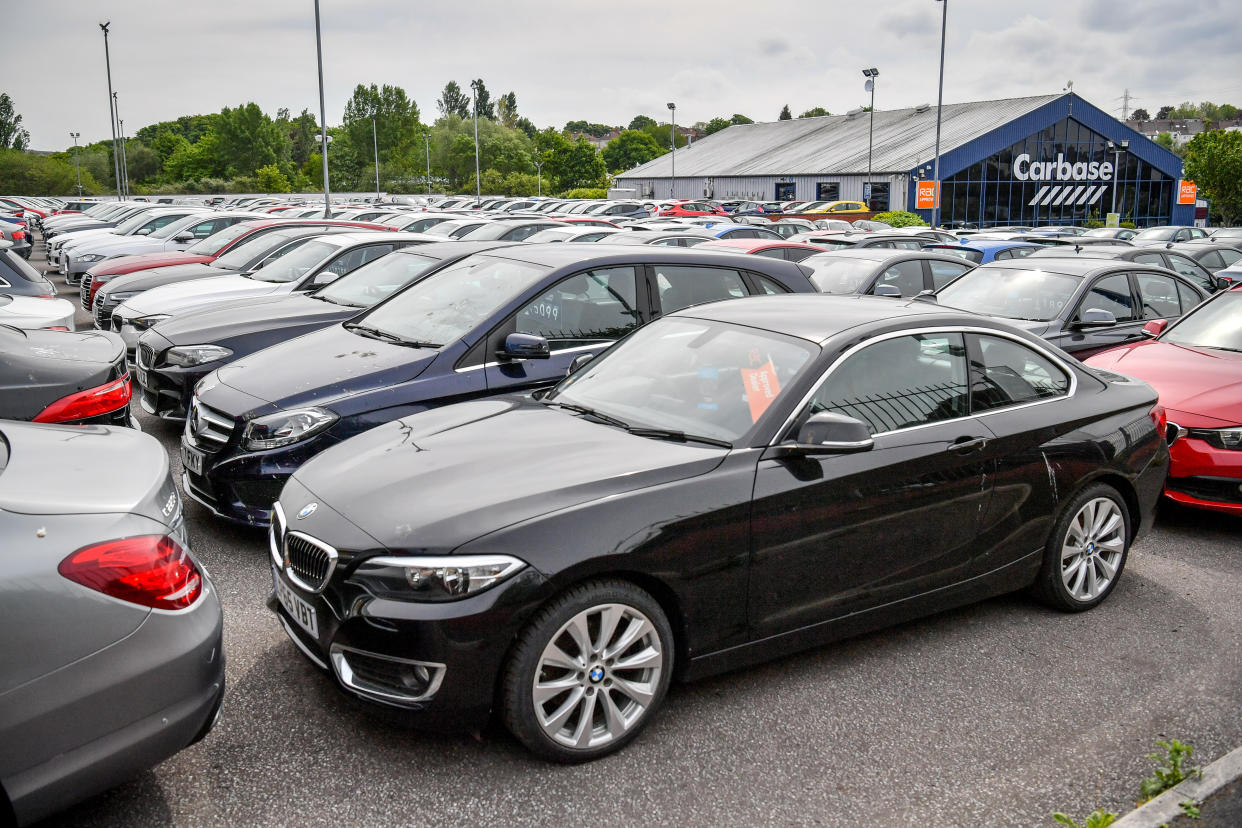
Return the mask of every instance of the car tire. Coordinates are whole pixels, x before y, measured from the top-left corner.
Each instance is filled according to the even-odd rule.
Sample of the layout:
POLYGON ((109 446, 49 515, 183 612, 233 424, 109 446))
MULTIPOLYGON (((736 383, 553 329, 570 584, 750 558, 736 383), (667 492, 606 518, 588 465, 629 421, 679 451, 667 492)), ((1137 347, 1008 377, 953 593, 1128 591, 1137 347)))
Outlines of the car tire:
POLYGON ((630 582, 598 579, 571 588, 540 609, 521 633, 504 669, 502 692, 502 712, 505 725, 524 746, 542 758, 564 763, 587 762, 617 751, 637 737, 659 708, 667 691, 673 669, 674 637, 658 601, 630 582))
POLYGON ((1103 602, 1115 587, 1124 569, 1131 537, 1129 512, 1119 492, 1107 484, 1095 483, 1082 490, 1062 510, 1054 526, 1045 549, 1043 564, 1034 585, 1035 596, 1052 607, 1069 612, 1081 612, 1092 608, 1103 602))

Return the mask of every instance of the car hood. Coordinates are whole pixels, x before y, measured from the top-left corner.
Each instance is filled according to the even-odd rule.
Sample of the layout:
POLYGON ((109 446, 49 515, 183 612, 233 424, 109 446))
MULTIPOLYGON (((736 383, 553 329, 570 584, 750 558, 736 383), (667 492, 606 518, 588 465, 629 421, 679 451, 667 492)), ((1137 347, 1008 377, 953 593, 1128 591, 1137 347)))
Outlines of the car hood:
POLYGON ((174 318, 160 323, 158 332, 174 345, 219 343, 237 337, 259 332, 318 323, 326 325, 348 318, 363 310, 315 299, 303 294, 292 294, 231 301, 194 314, 174 318))
POLYGON ((339 399, 410 381, 421 374, 439 354, 439 350, 404 347, 357 335, 338 324, 256 352, 219 369, 218 378, 223 383, 250 396, 286 407, 314 404, 328 404, 339 399))
POLYGON ((289 293, 292 289, 293 283, 274 283, 258 281, 238 275, 224 275, 216 277, 194 279, 153 288, 127 301, 121 315, 125 318, 155 314, 176 314, 247 297, 260 297, 278 293, 289 293))
MULTIPOLYGON (((1166 409, 1219 420, 1221 425, 1242 424, 1242 353, 1179 345, 1158 341, 1142 342, 1108 351, 1088 359, 1087 364, 1141 379, 1157 390, 1161 403, 1166 409)), ((1195 424, 1209 428, 1206 423, 1195 424)))
POLYGON ((452 405, 385 424, 324 451, 297 471, 293 477, 317 498, 390 549, 446 553, 471 540, 510 525, 590 501, 700 475, 720 465, 728 449, 647 439, 520 397, 507 397, 452 405))
POLYGON ((87 244, 93 244, 104 239, 111 241, 121 238, 128 238, 114 233, 114 228, 107 227, 76 231, 65 236, 63 242, 58 245, 62 250, 73 250, 87 244))
POLYGON ((97 426, 68 426, 3 422, 0 428, 9 444, 8 462, 0 476, 0 510, 28 514, 80 514, 127 513, 155 500, 158 492, 167 483, 168 467, 167 455, 155 438, 132 429, 97 426))
POLYGON ((7 298, 11 298, 11 302, 0 303, 0 324, 12 324, 22 328, 24 322, 39 320, 58 321, 67 319, 71 328, 75 309, 73 303, 68 300, 55 298, 44 298, 13 294, 2 294, 7 298))
POLYGON ((72 249, 74 255, 98 254, 113 255, 123 255, 133 252, 140 252, 144 250, 162 250, 164 241, 160 239, 151 239, 147 236, 110 236, 106 237, 97 237, 68 249, 72 249))
POLYGON ((214 261, 214 257, 187 253, 183 251, 167 251, 165 252, 154 252, 122 257, 100 263, 91 268, 91 273, 99 275, 115 275, 126 274, 141 270, 162 267, 195 263, 207 263, 214 261))

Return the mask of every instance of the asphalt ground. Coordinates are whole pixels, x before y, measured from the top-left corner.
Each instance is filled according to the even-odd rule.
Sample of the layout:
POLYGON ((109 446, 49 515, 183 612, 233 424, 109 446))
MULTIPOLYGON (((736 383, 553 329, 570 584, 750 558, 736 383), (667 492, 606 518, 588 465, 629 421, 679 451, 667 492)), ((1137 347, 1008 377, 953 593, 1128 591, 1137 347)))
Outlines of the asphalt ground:
MULTIPOLYGON (((343 694, 295 649, 263 604, 272 584, 264 534, 224 524, 190 501, 186 510, 194 551, 209 570, 225 608, 227 691, 222 719, 207 738, 133 780, 55 817, 51 825, 284 825, 673 824, 876 826, 1052 825, 1051 812, 1062 810, 1081 820, 1097 806, 1121 813, 1132 809, 1156 739, 1175 737, 1196 747, 1195 764, 1208 762, 1242 743, 1242 519, 1163 506, 1154 530, 1135 544, 1121 582, 1105 604, 1080 616, 1053 612, 1022 594, 1001 597, 702 682, 674 687, 647 731, 623 752, 584 766, 556 766, 532 758, 498 725, 479 734, 437 735, 418 732, 343 694)), ((178 427, 137 412, 142 428, 166 445, 177 471, 178 427)), ((31 263, 43 269, 40 244, 31 263)))

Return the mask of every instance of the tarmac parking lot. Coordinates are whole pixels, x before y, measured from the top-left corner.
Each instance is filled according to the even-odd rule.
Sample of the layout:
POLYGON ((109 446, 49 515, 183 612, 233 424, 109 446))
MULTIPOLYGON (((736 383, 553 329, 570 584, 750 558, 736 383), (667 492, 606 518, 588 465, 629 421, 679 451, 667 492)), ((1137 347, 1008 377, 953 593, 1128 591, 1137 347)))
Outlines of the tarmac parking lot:
MULTIPOLYGON (((702 682, 674 687, 664 708, 637 742, 617 754, 580 767, 550 765, 535 759, 497 724, 479 734, 437 735, 411 730, 395 718, 344 695, 294 647, 264 604, 272 582, 264 533, 224 524, 192 501, 186 509, 194 551, 210 572, 224 605, 228 683, 223 716, 209 737, 132 781, 54 818, 62 825, 171 824, 614 824, 1021 825, 1051 825, 1055 809, 1081 817, 1098 806, 1122 813, 1132 808, 1155 740, 1174 737, 1195 746, 1195 764, 1204 764, 1242 743, 1242 556, 1239 552, 1240 519, 1163 505, 1153 531, 1136 544, 1117 590, 1101 607, 1080 615, 1059 614, 1017 593, 702 682)), ((164 443, 176 469, 179 427, 138 412, 141 427, 164 443)), ((64 296, 74 298, 59 276, 52 277, 64 296)), ((39 244, 31 264, 43 271, 39 244)))

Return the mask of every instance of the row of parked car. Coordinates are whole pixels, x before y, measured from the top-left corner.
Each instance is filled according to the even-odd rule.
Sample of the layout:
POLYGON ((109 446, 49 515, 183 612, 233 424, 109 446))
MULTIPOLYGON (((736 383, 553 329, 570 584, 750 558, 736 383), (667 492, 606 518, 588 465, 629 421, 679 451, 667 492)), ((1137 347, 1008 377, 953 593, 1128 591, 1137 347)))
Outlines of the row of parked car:
POLYGON ((36 745, 19 753, 0 747, 0 783, 20 822, 102 788, 206 734, 219 708, 224 680, 218 598, 184 536, 181 491, 223 519, 267 529, 273 582, 269 606, 296 647, 351 694, 437 724, 476 726, 495 715, 535 754, 564 763, 590 760, 622 748, 652 719, 674 677, 690 680, 1025 586, 1063 611, 1085 611, 1107 598, 1160 497, 1242 515, 1241 288, 1194 252, 1242 253, 1236 230, 1184 242, 1024 227, 961 235, 929 228, 748 223, 711 216, 628 216, 606 212, 627 202, 455 204, 451 202, 330 207, 257 202, 204 206, 99 203, 80 213, 38 217, 50 265, 74 283, 95 328, 79 332, 7 317, 0 326, 0 508, 8 547, 30 550, 21 578, 0 574, 0 608, 43 601, 45 615, 14 643, 0 644, 0 662, 24 664, 15 683, 0 684, 0 745, 36 745), (194 662, 154 698, 130 690, 156 666, 114 646, 137 622, 165 659, 194 662), (133 402, 157 417, 183 422, 180 493, 160 447, 127 428, 133 402), (42 740, 61 701, 85 721, 78 735, 42 740), (178 715, 156 736, 144 725, 178 699, 178 715), (53 693, 67 664, 79 672, 78 692, 53 693), (59 485, 65 468, 86 469, 68 494, 59 485), (115 731, 112 751, 87 746, 115 731))

